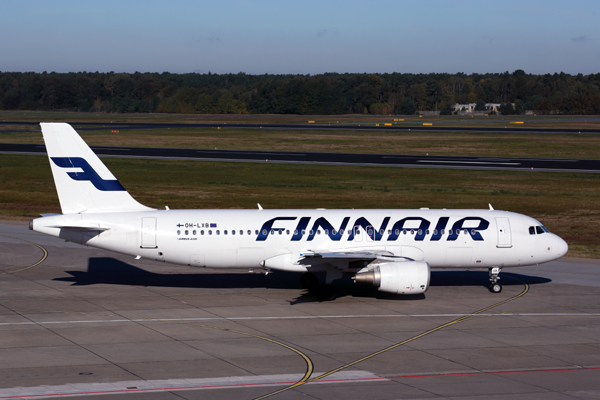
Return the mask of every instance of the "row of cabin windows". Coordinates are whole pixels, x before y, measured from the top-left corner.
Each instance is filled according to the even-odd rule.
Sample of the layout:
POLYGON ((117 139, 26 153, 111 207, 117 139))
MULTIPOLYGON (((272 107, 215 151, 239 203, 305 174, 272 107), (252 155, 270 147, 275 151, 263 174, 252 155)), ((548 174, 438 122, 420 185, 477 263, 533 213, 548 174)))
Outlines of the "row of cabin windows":
POLYGON ((548 229, 543 226, 530 226, 529 229, 529 234, 532 235, 538 234, 542 234, 546 232, 549 232, 548 229))
MULTIPOLYGON (((423 230, 407 229, 401 229, 403 230, 396 229, 393 234, 398 235, 402 234, 406 235, 409 233, 413 236, 416 232, 419 236, 423 234, 423 230)), ((191 235, 196 236, 199 232, 195 230, 183 230, 184 235, 191 235)), ((283 236, 284 229, 272 229, 269 234, 273 235, 276 233, 283 236)), ((229 231, 224 229, 223 234, 228 236, 228 234, 235 235, 237 231, 233 230, 229 231)), ((442 236, 447 233, 452 234, 453 230, 447 230, 442 229, 439 232, 442 236)), ((339 234, 343 235, 346 231, 340 231, 332 230, 330 234, 335 235, 339 234)), ((385 235, 385 230, 382 229, 377 232, 381 235, 385 235)), ((218 230, 214 230, 216 235, 220 235, 222 231, 218 230)), ((208 230, 207 232, 208 236, 213 234, 213 230, 208 230)), ((471 229, 471 236, 476 233, 476 229, 471 229)), ((201 235, 205 235, 205 231, 200 229, 199 234, 201 235)), ((312 230, 308 231, 309 235, 314 235, 315 231, 312 230)), ((285 235, 290 235, 291 231, 289 230, 285 230, 285 235)), ((373 234, 373 230, 369 229, 367 234, 371 235, 373 234)), ((392 230, 388 229, 386 234, 391 235, 392 234, 392 230)), ((329 230, 325 229, 324 234, 329 236, 329 230)), ((239 235, 244 235, 244 231, 239 229, 239 235)), ((462 230, 465 235, 469 233, 467 229, 462 230)), ((262 234, 267 235, 268 231, 263 229, 262 234)), ((320 229, 315 232, 318 235, 322 234, 320 229)), ((181 235, 182 231, 177 229, 177 235, 181 235)), ((252 231, 247 229, 247 235, 251 235, 252 231)), ((257 235, 259 234, 259 230, 255 230, 253 234, 257 235)), ((296 235, 298 234, 298 230, 294 230, 292 234, 296 235)), ((301 234, 304 235, 308 232, 302 229, 301 234)), ((426 230, 424 234, 428 235, 430 234, 430 230, 426 230)), ((433 234, 437 235, 439 231, 434 229, 433 234)), ((357 230, 354 234, 360 235, 361 231, 357 230)), ((455 234, 460 234, 461 230, 457 229, 455 234)), ((348 235, 352 234, 352 230, 348 230, 348 235)), ((529 231, 531 233, 532 226, 529 231)))
MULTIPOLYGON (((199 232, 195 230, 189 231, 191 230, 185 230, 183 233, 186 235, 190 235, 196 236, 199 232)), ((207 234, 212 236, 213 232, 213 231, 208 229, 207 234)), ((201 230, 199 231, 200 235, 205 235, 205 230, 201 230)), ((239 230, 239 235, 244 235, 244 231, 243 230, 239 230)), ((232 235, 236 235, 236 231, 232 229, 231 234, 232 235)), ((181 235, 182 231, 181 230, 177 230, 177 235, 181 235)), ((216 230, 215 233, 216 235, 220 235, 220 230, 216 230)), ((228 230, 224 230, 223 233, 224 235, 228 235, 228 230)), ((247 235, 251 235, 252 234, 251 230, 247 230, 247 235)), ((258 235, 259 230, 255 230, 255 235, 258 235)))

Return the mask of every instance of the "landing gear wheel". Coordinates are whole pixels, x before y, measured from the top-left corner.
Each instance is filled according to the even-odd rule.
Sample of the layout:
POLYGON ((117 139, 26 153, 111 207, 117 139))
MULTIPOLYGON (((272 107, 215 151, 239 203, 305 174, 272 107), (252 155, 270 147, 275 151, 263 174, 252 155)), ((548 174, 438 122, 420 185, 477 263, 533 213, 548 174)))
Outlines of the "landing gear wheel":
POLYGON ((489 286, 489 290, 493 293, 500 293, 502 290, 502 285, 498 283, 493 283, 489 286))
POLYGON ((319 285, 319 281, 316 275, 310 272, 305 272, 300 278, 300 283, 302 287, 302 288, 306 289, 310 291, 313 291, 317 289, 319 285))
POLYGON ((337 290, 336 289, 333 285, 327 284, 323 284, 318 287, 317 294, 319 298, 320 301, 330 301, 335 299, 337 294, 337 290))
POLYGON ((502 285, 498 282, 500 279, 499 275, 501 271, 501 267, 491 267, 493 268, 489 268, 489 277, 490 283, 489 288, 490 292, 495 293, 500 293, 502 290, 502 285))

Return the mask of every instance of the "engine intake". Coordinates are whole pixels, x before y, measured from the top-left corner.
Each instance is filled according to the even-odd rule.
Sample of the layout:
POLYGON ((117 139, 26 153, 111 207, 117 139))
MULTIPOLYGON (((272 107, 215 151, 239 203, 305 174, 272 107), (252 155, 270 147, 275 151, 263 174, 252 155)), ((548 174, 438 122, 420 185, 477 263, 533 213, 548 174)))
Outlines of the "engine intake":
POLYGON ((430 268, 428 263, 420 261, 408 261, 406 262, 396 262, 381 264, 368 271, 359 273, 354 276, 354 282, 359 283, 369 284, 378 287, 379 291, 397 294, 408 295, 424 293, 428 288, 430 280, 430 268))

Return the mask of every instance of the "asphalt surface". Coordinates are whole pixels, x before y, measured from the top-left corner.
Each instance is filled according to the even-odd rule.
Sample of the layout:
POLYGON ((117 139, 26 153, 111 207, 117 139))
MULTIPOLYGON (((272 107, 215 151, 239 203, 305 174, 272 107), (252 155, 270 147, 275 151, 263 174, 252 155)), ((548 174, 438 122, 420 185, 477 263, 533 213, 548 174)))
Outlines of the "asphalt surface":
MULTIPOLYGON (((405 123, 399 122, 388 127, 383 124, 368 123, 358 124, 354 123, 298 124, 258 124, 236 123, 231 124, 223 123, 113 123, 91 122, 74 122, 70 124, 77 130, 85 130, 158 129, 181 128, 225 128, 248 129, 283 129, 322 130, 391 131, 423 131, 446 132, 500 132, 523 133, 549 133, 562 134, 566 133, 575 134, 600 134, 600 129, 579 129, 545 128, 524 127, 520 125, 513 125, 507 120, 495 127, 465 127, 439 126, 435 125, 429 126, 415 126, 413 121, 405 123)), ((0 121, 0 126, 39 126, 39 122, 20 122, 0 121)), ((594 118, 591 117, 584 120, 593 122, 594 118)), ((460 121, 464 123, 470 123, 467 121, 460 121)))
POLYGON ((433 271, 430 289, 421 297, 394 296, 355 287, 348 278, 340 282, 340 298, 323 303, 299 287, 298 274, 275 272, 267 276, 238 269, 226 270, 195 269, 142 260, 69 243, 27 230, 26 223, 1 222, 0 232, 0 399, 90 397, 102 394, 102 399, 362 399, 545 399, 597 399, 600 395, 600 261, 564 259, 551 263, 502 271, 503 293, 493 294, 486 289, 487 271, 433 271), (303 378, 310 382, 290 388, 303 378))
MULTIPOLYGON (((183 159, 213 161, 256 162, 311 164, 351 165, 432 168, 484 169, 503 170, 526 170, 572 172, 600 172, 600 160, 570 159, 514 158, 488 157, 402 155, 380 154, 371 154, 291 152, 192 149, 174 148, 126 147, 91 146, 92 150, 99 156, 145 158, 183 159)), ((45 146, 36 144, 22 144, 0 143, 0 153, 25 154, 45 154, 45 146)))

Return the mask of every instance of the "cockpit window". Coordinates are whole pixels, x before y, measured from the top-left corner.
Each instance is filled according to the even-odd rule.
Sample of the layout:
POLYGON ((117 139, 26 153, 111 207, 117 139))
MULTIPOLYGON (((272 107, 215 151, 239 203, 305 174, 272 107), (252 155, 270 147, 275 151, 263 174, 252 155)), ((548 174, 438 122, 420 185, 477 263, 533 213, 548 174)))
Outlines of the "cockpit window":
POLYGON ((548 231, 545 227, 541 226, 535 226, 537 234, 542 234, 546 232, 548 232, 548 231))
POLYGON ((529 234, 531 235, 535 235, 535 232, 536 230, 534 226, 530 226, 529 229, 529 234))

